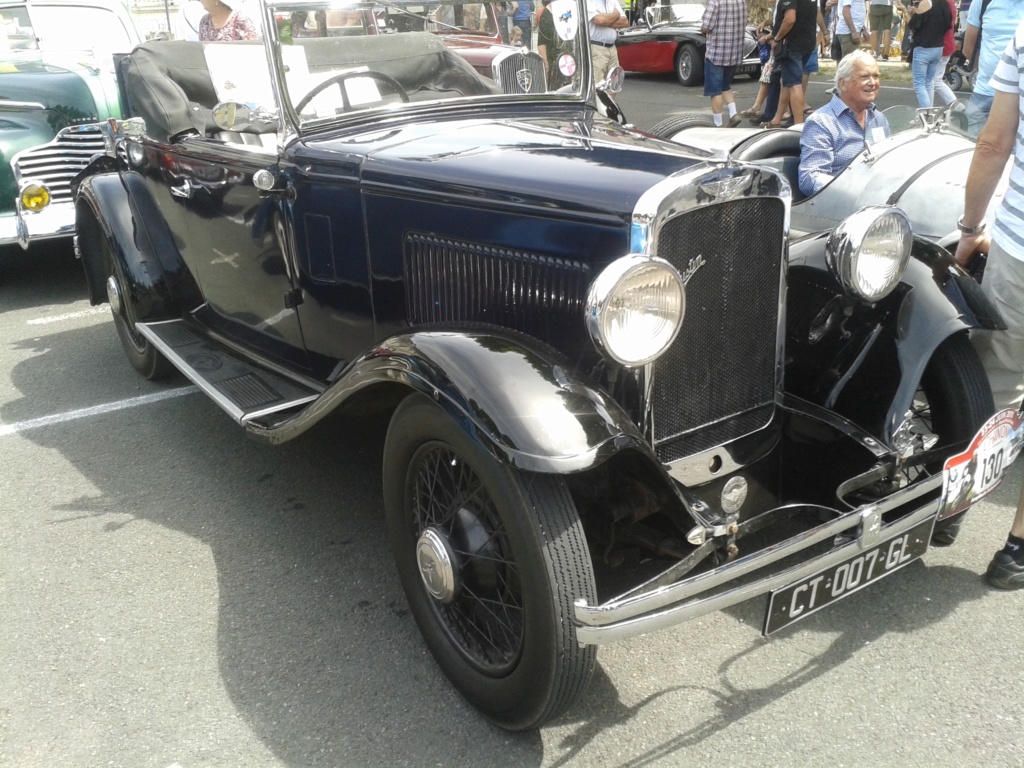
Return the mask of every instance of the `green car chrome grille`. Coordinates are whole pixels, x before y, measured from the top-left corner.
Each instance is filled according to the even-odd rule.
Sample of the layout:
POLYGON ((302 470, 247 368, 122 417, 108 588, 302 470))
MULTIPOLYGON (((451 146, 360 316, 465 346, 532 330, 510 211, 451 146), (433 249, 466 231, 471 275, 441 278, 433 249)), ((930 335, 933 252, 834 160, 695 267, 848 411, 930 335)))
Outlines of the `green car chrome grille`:
POLYGON ((51 142, 18 152, 11 161, 16 183, 19 187, 24 181, 33 180, 44 183, 50 191, 51 201, 55 203, 71 201, 70 180, 85 168, 94 155, 104 152, 104 141, 98 126, 91 124, 63 128, 51 142))

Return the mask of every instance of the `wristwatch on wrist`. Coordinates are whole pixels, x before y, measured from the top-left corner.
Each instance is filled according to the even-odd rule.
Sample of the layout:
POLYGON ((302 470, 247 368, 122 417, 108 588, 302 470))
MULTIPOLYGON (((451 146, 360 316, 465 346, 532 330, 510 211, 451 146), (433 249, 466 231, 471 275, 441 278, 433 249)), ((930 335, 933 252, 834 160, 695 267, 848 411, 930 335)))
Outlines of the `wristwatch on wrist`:
POLYGON ((957 221, 957 227, 962 234, 969 235, 978 235, 984 233, 987 224, 983 219, 979 224, 970 227, 964 225, 962 215, 957 221))

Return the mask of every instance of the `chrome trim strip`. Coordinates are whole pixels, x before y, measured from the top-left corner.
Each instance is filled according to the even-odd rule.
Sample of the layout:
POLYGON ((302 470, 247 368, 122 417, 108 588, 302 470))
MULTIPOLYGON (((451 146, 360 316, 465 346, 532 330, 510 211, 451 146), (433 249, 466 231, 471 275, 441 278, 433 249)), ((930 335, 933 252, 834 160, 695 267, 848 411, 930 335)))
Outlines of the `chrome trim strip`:
POLYGON ((44 104, 37 102, 33 102, 6 100, 0 100, 0 109, 7 111, 44 111, 48 108, 44 104))
POLYGON ((903 533, 938 513, 938 500, 928 503, 887 526, 881 526, 881 514, 942 488, 942 476, 936 475, 873 504, 861 508, 772 547, 678 583, 624 599, 614 599, 604 604, 590 606, 582 599, 575 602, 576 638, 581 645, 609 643, 668 627, 722 609, 795 582, 801 578, 837 564, 880 541, 903 533), (710 597, 699 599, 699 595, 734 579, 776 562, 837 535, 855 525, 860 525, 858 537, 850 543, 778 573, 710 597))

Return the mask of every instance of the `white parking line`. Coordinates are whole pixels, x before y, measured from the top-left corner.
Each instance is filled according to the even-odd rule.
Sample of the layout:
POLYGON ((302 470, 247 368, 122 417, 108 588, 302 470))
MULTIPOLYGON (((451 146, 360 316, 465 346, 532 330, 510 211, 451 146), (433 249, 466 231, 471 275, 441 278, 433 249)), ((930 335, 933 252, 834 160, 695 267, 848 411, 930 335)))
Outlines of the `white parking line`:
POLYGON ((105 314, 109 312, 109 308, 105 306, 99 306, 84 310, 53 316, 33 319, 27 321, 27 325, 43 325, 57 322, 100 314, 105 314))
POLYGON ((186 386, 177 389, 167 390, 125 400, 66 412, 24 421, 8 425, 0 425, 0 437, 21 433, 40 428, 118 411, 150 404, 198 392, 198 388, 194 386, 186 386))

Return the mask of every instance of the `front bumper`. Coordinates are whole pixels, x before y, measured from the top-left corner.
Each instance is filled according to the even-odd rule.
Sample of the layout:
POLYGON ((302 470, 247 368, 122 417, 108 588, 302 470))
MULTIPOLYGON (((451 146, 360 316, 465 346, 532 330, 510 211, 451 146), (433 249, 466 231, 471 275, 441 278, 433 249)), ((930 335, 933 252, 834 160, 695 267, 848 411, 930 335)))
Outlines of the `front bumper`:
POLYGON ((27 249, 31 242, 40 240, 65 237, 71 237, 75 231, 75 214, 73 202, 63 202, 52 204, 39 213, 30 213, 20 212, 0 215, 0 245, 17 243, 27 249))
POLYGON ((671 626, 733 605, 784 587, 848 559, 937 515, 943 480, 942 475, 935 475, 894 493, 876 502, 859 508, 763 550, 669 585, 619 597, 600 605, 588 605, 585 600, 575 601, 576 638, 581 645, 606 644, 671 626), (853 540, 810 559, 731 588, 726 586, 857 527, 853 540), (903 508, 912 510, 889 524, 883 524, 882 515, 903 508))

